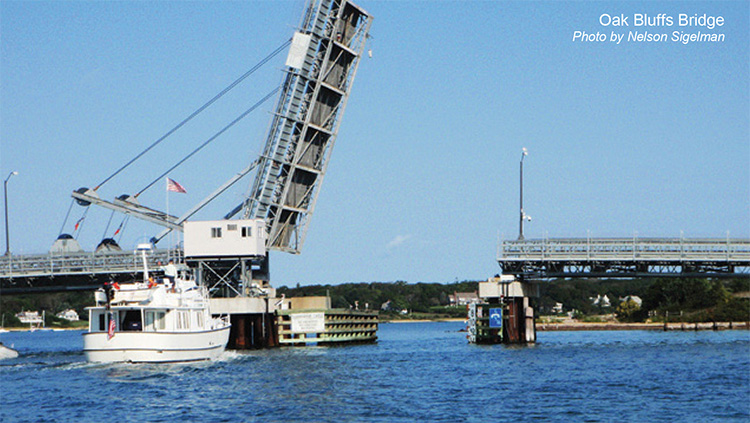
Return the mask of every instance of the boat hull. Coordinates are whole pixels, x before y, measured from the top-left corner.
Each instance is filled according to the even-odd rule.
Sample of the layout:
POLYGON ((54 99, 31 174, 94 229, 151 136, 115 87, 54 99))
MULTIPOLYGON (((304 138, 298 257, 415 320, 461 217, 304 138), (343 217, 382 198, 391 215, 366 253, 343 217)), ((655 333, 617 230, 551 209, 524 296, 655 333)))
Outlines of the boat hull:
POLYGON ((230 325, 219 329, 199 332, 117 332, 110 340, 106 332, 83 333, 84 346, 83 350, 87 360, 91 362, 117 362, 150 363, 183 362, 211 360, 217 359, 224 351, 228 341, 230 325))
POLYGON ((17 358, 19 355, 17 351, 11 348, 5 346, 0 343, 0 359, 8 359, 17 358))

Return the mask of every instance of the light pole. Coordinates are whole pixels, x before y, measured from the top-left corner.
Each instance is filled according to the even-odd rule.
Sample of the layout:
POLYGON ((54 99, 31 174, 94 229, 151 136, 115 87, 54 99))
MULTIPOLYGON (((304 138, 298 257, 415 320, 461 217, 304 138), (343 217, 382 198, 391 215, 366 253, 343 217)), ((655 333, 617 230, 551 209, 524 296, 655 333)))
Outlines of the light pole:
POLYGON ((523 223, 525 219, 531 221, 531 217, 526 215, 523 208, 523 165, 524 157, 528 155, 528 150, 524 147, 522 150, 522 154, 520 162, 520 205, 519 228, 519 235, 518 240, 524 240, 523 229, 523 223))
POLYGON ((6 250, 5 255, 8 256, 10 255, 9 240, 9 236, 8 213, 8 207, 7 186, 8 182, 13 175, 18 175, 18 171, 12 171, 4 181, 4 194, 5 216, 5 224, 6 246, 6 250))

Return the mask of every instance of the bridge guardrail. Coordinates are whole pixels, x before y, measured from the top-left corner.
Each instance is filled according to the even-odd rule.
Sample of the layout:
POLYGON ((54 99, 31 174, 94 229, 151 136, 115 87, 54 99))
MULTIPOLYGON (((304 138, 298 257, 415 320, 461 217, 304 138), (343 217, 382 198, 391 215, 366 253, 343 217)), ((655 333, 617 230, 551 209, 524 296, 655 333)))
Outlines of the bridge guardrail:
POLYGON ((502 242, 502 253, 498 260, 509 261, 544 260, 575 260, 626 261, 630 260, 649 261, 738 261, 750 263, 750 239, 703 239, 615 238, 596 239, 580 238, 561 238, 556 239, 510 240, 502 242))
MULTIPOLYGON (((0 258, 0 279, 47 277, 70 275, 88 275, 106 273, 128 273, 142 271, 142 258, 138 253, 126 251, 108 252, 88 252, 63 254, 55 253, 32 255, 4 256, 0 258)), ((171 258, 182 262, 182 250, 177 249, 169 250, 154 250, 147 257, 149 268, 157 269, 157 262, 166 263, 171 258)))

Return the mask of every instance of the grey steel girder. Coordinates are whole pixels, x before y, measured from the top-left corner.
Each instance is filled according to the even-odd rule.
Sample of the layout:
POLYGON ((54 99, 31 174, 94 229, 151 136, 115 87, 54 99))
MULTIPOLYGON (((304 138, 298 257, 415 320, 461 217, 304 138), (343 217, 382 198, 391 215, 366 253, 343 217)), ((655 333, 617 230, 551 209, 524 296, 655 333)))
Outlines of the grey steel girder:
POLYGON ((244 208, 244 218, 265 218, 269 235, 267 248, 299 254, 303 244, 307 229, 326 170, 342 116, 363 50, 372 19, 363 9, 345 0, 310 0, 298 33, 310 36, 303 63, 299 68, 289 67, 269 132, 258 170, 244 208))

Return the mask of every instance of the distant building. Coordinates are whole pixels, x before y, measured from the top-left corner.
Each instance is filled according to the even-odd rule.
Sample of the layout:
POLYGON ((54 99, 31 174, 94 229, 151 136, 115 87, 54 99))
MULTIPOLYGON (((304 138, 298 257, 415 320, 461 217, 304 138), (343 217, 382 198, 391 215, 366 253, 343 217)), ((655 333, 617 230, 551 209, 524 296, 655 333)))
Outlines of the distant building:
POLYGON ((393 304, 391 300, 389 300, 384 303, 380 306, 381 311, 398 311, 396 307, 393 304))
POLYGON ((34 311, 23 311, 15 315, 21 322, 21 323, 33 325, 40 324, 42 323, 42 318, 38 312, 34 311))
POLYGON ((68 309, 61 312, 56 315, 58 318, 65 319, 71 321, 79 321, 80 319, 78 314, 76 311, 72 309, 68 309))
POLYGON ((552 311, 553 314, 559 314, 563 313, 563 304, 559 302, 556 302, 551 311, 552 311))
POLYGON ((592 304, 597 306, 604 307, 608 307, 612 306, 610 300, 606 294, 603 296, 597 295, 597 297, 596 298, 590 297, 591 301, 592 299, 592 304))
POLYGON ((635 303, 640 307, 642 306, 642 300, 639 296, 630 295, 623 297, 619 298, 620 303, 629 301, 633 301, 635 303))
POLYGON ((476 292, 466 292, 460 293, 455 291, 454 294, 448 296, 449 305, 453 306, 457 306, 466 305, 472 303, 478 303, 479 301, 478 293, 476 292))

